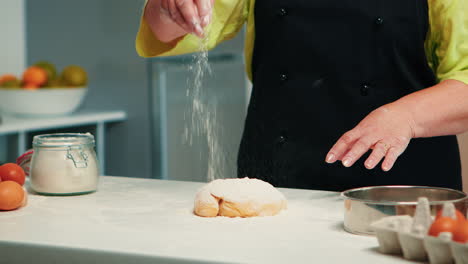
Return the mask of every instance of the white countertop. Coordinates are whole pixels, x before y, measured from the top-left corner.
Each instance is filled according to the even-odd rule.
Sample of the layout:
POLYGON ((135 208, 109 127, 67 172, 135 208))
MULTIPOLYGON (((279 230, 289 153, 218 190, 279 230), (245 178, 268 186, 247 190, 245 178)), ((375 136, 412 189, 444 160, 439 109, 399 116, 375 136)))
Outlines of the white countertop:
POLYGON ((342 229, 343 203, 338 193, 305 190, 279 189, 287 196, 289 208, 278 216, 251 218, 203 218, 192 215, 193 198, 201 183, 113 177, 101 177, 99 192, 87 195, 64 197, 51 197, 31 195, 28 206, 19 210, 0 213, 0 263, 48 263, 190 263, 288 263, 410 263, 400 257, 384 255, 377 252, 377 241, 375 237, 360 236, 347 233, 342 229))

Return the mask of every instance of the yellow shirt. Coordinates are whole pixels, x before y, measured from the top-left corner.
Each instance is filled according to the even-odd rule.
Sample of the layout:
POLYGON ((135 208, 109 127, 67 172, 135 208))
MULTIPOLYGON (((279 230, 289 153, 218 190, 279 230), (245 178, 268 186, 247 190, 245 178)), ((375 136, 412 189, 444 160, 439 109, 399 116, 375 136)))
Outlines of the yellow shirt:
MULTIPOLYGON (((468 84, 468 0, 428 0, 429 8, 429 29, 425 45, 427 59, 439 81, 450 79, 458 80, 468 84)), ((252 77, 251 64, 255 34, 254 17, 254 0, 215 0, 215 6, 213 11, 212 22, 209 29, 207 46, 210 50, 223 41, 233 38, 240 30, 246 21, 247 27, 245 45, 246 70, 250 80, 252 77)), ((144 57, 165 56, 179 55, 198 51, 200 45, 196 36, 188 34, 175 46, 163 43, 156 38, 142 16, 136 40, 136 48, 139 55, 144 57)))

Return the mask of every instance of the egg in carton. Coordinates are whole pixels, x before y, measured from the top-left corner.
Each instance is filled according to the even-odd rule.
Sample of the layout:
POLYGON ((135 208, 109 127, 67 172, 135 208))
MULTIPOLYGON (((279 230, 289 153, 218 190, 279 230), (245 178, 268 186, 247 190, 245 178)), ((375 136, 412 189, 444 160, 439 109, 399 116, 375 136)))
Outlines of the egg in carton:
MULTIPOLYGON (((414 217, 411 217, 407 215, 386 217, 371 224, 376 233, 379 244, 379 249, 382 253, 391 254, 402 254, 404 258, 416 261, 424 261, 429 259, 430 263, 438 264, 453 263, 454 258, 456 264, 468 263, 468 244, 463 244, 452 241, 452 233, 448 232, 441 232, 438 237, 435 237, 427 235, 430 227, 434 220, 430 213, 429 203, 426 197, 418 198, 418 203, 414 217)), ((442 216, 456 219, 456 211, 453 203, 446 203, 443 207, 442 216)))
MULTIPOLYGON (((453 258, 451 250, 452 233, 448 232, 442 232, 436 237, 427 235, 427 231, 424 240, 424 245, 428 255, 430 263, 437 264, 448 264, 453 263, 453 258)), ((453 203, 445 203, 442 210, 442 217, 449 217, 453 219, 456 219, 455 207, 454 207, 453 203)))

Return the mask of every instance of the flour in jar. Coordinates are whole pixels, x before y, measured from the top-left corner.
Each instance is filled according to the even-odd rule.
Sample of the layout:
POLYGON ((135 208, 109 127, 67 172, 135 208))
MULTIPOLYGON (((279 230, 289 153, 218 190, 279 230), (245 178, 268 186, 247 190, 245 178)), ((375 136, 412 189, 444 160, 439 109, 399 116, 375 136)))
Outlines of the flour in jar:
POLYGON ((89 134, 52 134, 50 135, 40 135, 35 137, 33 143, 34 149, 34 153, 32 157, 30 174, 31 182, 31 186, 36 192, 48 194, 60 194, 64 195, 68 194, 83 193, 95 191, 97 187, 99 173, 96 155, 94 149, 94 138, 89 134))

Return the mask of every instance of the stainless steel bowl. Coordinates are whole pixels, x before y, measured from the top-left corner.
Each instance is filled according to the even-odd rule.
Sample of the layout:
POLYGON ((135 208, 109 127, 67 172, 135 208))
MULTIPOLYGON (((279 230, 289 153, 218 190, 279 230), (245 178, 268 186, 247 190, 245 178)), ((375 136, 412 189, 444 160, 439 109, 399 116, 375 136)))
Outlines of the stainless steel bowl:
POLYGON ((427 197, 429 201, 432 215, 435 215, 436 212, 441 209, 444 203, 450 202, 465 215, 467 210, 467 195, 461 191, 445 188, 418 186, 376 186, 374 187, 367 187, 352 189, 345 191, 341 194, 345 199, 344 204, 345 208, 344 219, 344 226, 345 230, 351 233, 365 235, 373 235, 374 231, 371 229, 370 224, 386 216, 401 215, 409 215, 413 216, 417 203, 418 197, 427 197))

